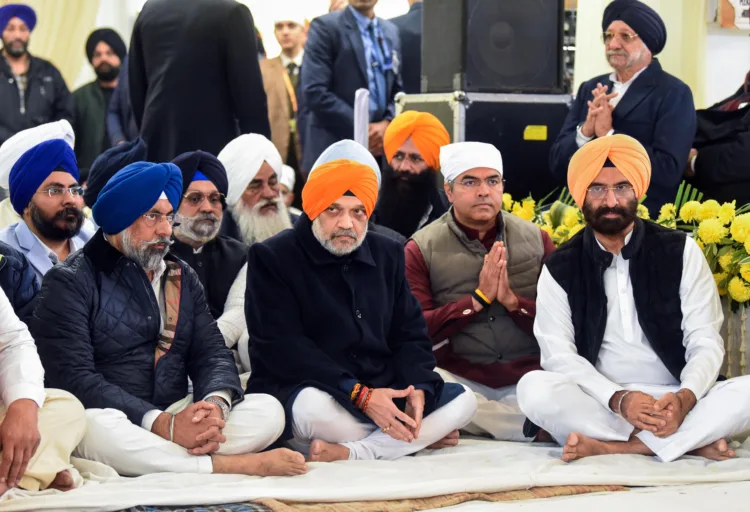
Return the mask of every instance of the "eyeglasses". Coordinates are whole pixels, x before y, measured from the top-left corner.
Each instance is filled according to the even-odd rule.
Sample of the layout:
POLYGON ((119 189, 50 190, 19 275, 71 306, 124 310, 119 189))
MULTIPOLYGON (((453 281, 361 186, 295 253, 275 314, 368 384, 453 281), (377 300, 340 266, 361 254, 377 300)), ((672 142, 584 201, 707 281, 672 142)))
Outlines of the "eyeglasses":
POLYGON ((85 189, 81 186, 73 186, 71 187, 51 187, 47 189, 39 191, 38 193, 44 193, 48 194, 50 198, 58 198, 64 196, 67 191, 71 196, 75 198, 80 197, 84 194, 85 189))
POLYGON ((505 180, 501 178, 497 177, 490 177, 483 180, 472 178, 466 178, 462 180, 458 181, 454 181, 453 183, 457 183, 464 187, 469 188, 478 188, 483 181, 490 189, 496 188, 505 182, 505 180))
POLYGON ((632 197, 634 189, 631 185, 625 184, 617 185, 612 187, 596 186, 592 186, 587 189, 589 198, 596 200, 600 200, 606 197, 611 189, 614 193, 614 194, 617 199, 627 199, 632 197))
POLYGON ((218 206, 223 204, 225 198, 224 194, 217 192, 212 193, 206 196, 203 192, 194 191, 188 193, 183 196, 189 203, 193 207, 200 207, 207 198, 209 202, 212 206, 218 206))
POLYGON ((167 215, 156 213, 147 213, 141 216, 145 219, 145 224, 149 227, 155 227, 159 223, 165 220, 171 226, 179 225, 182 221, 182 217, 178 214, 165 214, 167 215))
POLYGON ((618 33, 612 32, 604 32, 601 37, 602 41, 606 44, 611 43, 614 38, 618 36, 624 44, 628 44, 634 41, 640 37, 634 33, 622 32, 618 33))

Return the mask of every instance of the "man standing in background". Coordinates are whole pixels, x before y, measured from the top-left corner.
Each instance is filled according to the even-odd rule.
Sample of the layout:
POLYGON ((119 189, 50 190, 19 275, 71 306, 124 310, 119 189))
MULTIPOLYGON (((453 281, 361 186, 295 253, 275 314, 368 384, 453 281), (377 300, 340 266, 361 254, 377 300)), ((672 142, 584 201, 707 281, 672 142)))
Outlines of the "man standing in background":
POLYGON ((301 207, 301 189, 305 182, 300 167, 302 151, 298 133, 298 114, 299 80, 304 52, 304 45, 306 37, 305 20, 301 17, 278 13, 274 27, 274 33, 283 52, 276 58, 263 60, 260 65, 265 93, 267 98, 272 141, 281 155, 284 163, 295 170, 294 207, 301 207))
POLYGON ((20 4, 8 4, 0 8, 0 25, 3 47, 0 62, 0 145, 17 132, 42 124, 65 119, 72 122, 73 116, 73 99, 58 69, 48 61, 29 55, 28 48, 30 35, 36 24, 36 15, 31 7, 20 4))
POLYGON ((110 101, 119 79, 119 74, 127 48, 121 37, 113 29, 103 28, 93 31, 86 43, 86 55, 96 74, 97 79, 77 89, 73 94, 75 101, 75 115, 73 125, 76 136, 75 152, 79 167, 82 171, 84 182, 89 168, 98 155, 110 147, 110 143, 106 127, 106 121, 110 101))
POLYGON ((270 138, 267 106, 259 66, 256 59, 247 59, 257 53, 254 21, 247 7, 233 0, 149 0, 144 6, 134 26, 128 62, 131 101, 136 121, 148 146, 148 160, 160 162, 170 161, 182 153, 199 149, 217 155, 225 145, 242 133, 258 133, 270 138))
POLYGON ((403 56, 403 71, 402 75, 404 92, 408 94, 419 94, 421 90, 421 55, 422 33, 422 0, 408 0, 410 8, 408 13, 390 20, 398 28, 403 56))

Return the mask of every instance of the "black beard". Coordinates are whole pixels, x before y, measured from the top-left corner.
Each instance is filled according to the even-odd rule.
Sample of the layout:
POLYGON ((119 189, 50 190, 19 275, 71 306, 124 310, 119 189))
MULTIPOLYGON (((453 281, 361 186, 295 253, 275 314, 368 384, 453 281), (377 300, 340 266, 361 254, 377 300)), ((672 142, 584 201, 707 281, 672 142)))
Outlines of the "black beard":
POLYGON ((107 63, 103 63, 94 69, 98 79, 103 82, 111 82, 119 76, 120 70, 120 66, 113 66, 107 63))
POLYGON ((67 207, 57 212, 51 219, 45 218, 44 214, 33 202, 30 206, 31 221, 36 229, 44 238, 55 241, 61 241, 68 240, 77 235, 80 231, 84 220, 82 211, 74 207, 67 207), (58 221, 63 221, 65 227, 60 228, 57 224, 58 221))
POLYGON ((624 206, 616 206, 612 208, 605 206, 595 209, 586 201, 583 206, 583 215, 587 223, 594 231, 604 235, 611 236, 621 233, 633 223, 637 217, 638 200, 633 199, 624 206), (607 218, 603 216, 609 213, 615 213, 619 215, 619 218, 607 218))
POLYGON ((424 216, 429 204, 431 195, 436 187, 435 171, 430 168, 419 174, 395 171, 388 165, 382 174, 384 178, 377 209, 377 223, 394 230, 408 238, 417 231, 420 221, 424 216))
POLYGON ((19 58, 27 53, 28 46, 28 42, 18 41, 7 42, 3 40, 3 46, 8 55, 14 58, 19 58), (15 42, 22 43, 22 48, 17 48, 13 46, 13 43, 17 43, 15 42))

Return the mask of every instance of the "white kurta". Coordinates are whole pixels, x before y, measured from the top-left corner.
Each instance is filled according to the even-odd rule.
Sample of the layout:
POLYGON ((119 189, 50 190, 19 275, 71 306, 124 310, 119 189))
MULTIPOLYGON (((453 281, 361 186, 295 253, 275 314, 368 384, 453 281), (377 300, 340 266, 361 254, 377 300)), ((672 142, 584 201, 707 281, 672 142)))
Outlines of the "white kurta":
POLYGON ((645 431, 637 436, 663 460, 672 460, 689 451, 750 427, 749 408, 733 401, 729 406, 722 398, 740 386, 750 398, 750 380, 742 378, 715 385, 724 357, 723 342, 719 333, 724 318, 713 277, 702 253, 694 240, 687 238, 683 255, 683 272, 679 289, 683 319, 682 325, 687 362, 677 382, 654 351, 639 324, 634 301, 628 261, 620 254, 614 257, 611 266, 604 271, 604 287, 607 299, 607 318, 603 341, 597 362, 593 365, 577 353, 568 296, 544 266, 538 285, 537 314, 534 329, 541 351, 541 363, 546 372, 533 372, 524 377, 518 385, 519 406, 529 419, 552 434, 561 444, 570 432, 578 432, 601 440, 622 441, 628 440, 635 428, 609 409, 609 399, 619 390, 638 390, 656 397, 685 388, 690 389, 700 401, 678 432, 666 439, 659 439, 645 431), (717 414, 713 403, 725 410, 739 409, 743 414, 717 414), (716 418, 702 417, 701 411, 711 414, 716 418), (702 427, 691 432, 690 425, 702 427), (682 440, 677 445, 673 438, 682 440))

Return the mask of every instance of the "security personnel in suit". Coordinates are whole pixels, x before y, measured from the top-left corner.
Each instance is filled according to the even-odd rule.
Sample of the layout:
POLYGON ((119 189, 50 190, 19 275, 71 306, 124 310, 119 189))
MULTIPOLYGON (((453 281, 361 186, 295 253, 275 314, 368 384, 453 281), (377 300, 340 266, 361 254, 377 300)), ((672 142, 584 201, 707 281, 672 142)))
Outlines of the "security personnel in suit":
POLYGON ((421 54, 422 32, 422 0, 409 0, 410 8, 409 13, 389 20, 398 28, 403 55, 402 62, 402 75, 404 92, 408 94, 419 94, 421 91, 421 54))

